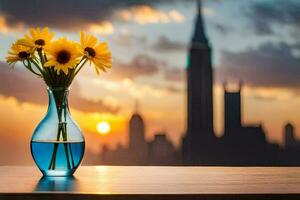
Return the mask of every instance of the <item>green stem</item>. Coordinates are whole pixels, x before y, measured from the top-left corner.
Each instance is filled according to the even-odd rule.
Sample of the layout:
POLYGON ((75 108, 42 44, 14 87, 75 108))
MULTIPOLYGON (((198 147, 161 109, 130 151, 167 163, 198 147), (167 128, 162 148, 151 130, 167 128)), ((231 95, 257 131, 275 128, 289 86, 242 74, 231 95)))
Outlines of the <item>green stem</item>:
POLYGON ((40 77, 42 77, 42 75, 36 72, 32 69, 31 63, 27 58, 26 60, 28 64, 25 63, 25 60, 23 60, 23 65, 30 71, 40 77))
POLYGON ((70 153, 71 160, 73 168, 74 166, 75 168, 75 165, 72 152, 72 148, 71 144, 68 144, 69 149, 70 153))
MULTIPOLYGON (((66 123, 67 117, 67 106, 66 102, 67 94, 64 92, 67 91, 63 88, 52 92, 55 100, 57 110, 58 118, 58 125, 57 142, 59 142, 59 140, 61 135, 64 142, 64 146, 68 169, 72 169, 70 168, 75 165, 74 164, 73 158, 71 150, 70 151, 70 156, 69 153, 68 147, 69 147, 68 143, 65 143, 68 141, 67 136, 67 121, 66 123), (71 161, 70 162, 70 157, 71 157, 71 161)), ((55 168, 57 153, 58 145, 59 143, 55 143, 54 145, 54 149, 52 155, 51 161, 50 162, 49 169, 55 170, 55 168)))
POLYGON ((44 69, 46 73, 45 74, 44 76, 48 78, 45 78, 49 80, 47 80, 48 84, 49 85, 53 85, 50 83, 54 83, 55 79, 54 81, 54 78, 51 73, 49 67, 46 67, 45 69, 44 65, 46 61, 45 59, 47 58, 43 55, 43 53, 42 48, 41 48, 37 49, 37 50, 41 64, 43 70, 44 69))
POLYGON ((47 72, 43 70, 37 62, 37 61, 34 60, 36 59, 31 59, 31 61, 40 72, 42 74, 43 78, 47 85, 50 85, 51 81, 51 79, 49 77, 47 72))
POLYGON ((42 53, 42 49, 41 48, 37 49, 37 50, 41 63, 43 67, 45 62, 44 57, 42 53))
POLYGON ((68 169, 71 169, 70 161, 68 149, 68 144, 66 143, 64 143, 64 147, 66 156, 66 158, 68 169))
MULTIPOLYGON (((66 157, 68 169, 71 169, 69 154, 68 148, 68 144, 66 143, 64 143, 64 145, 66 157)), ((65 141, 67 141, 67 124, 65 121, 63 124, 62 134, 64 142, 65 141)), ((67 108, 68 110, 66 103, 66 93, 63 98, 64 98, 63 103, 64 111, 63 109, 64 119, 66 122, 67 118, 66 120, 67 116, 67 108)))
MULTIPOLYGON (((57 74, 54 69, 54 67, 47 67, 46 69, 49 74, 50 78, 51 76, 52 84, 50 84, 54 86, 56 82, 57 74)), ((45 64, 48 60, 46 54, 45 53, 43 57, 44 59, 45 64)))
POLYGON ((75 77, 79 72, 88 60, 87 57, 83 57, 79 64, 76 66, 75 70, 74 75, 70 77, 70 81, 69 82, 71 83, 75 77))
MULTIPOLYGON (((54 145, 54 149, 52 155, 51 161, 49 166, 49 170, 50 169, 54 170, 55 168, 56 162, 56 158, 58 146, 58 143, 55 143, 54 145)), ((57 134, 58 132, 57 137, 57 139, 55 140, 59 141, 61 133, 62 126, 61 125, 61 117, 59 117, 60 116, 62 115, 60 114, 61 112, 59 108, 57 108, 58 114, 58 120, 59 120, 57 134)))

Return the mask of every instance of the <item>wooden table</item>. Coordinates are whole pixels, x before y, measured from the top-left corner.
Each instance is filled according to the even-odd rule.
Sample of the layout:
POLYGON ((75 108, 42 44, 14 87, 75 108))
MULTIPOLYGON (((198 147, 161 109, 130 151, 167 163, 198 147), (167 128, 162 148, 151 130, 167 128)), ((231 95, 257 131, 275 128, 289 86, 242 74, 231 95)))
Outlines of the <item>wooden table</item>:
POLYGON ((61 177, 53 178, 42 178, 40 173, 36 167, 13 167, 5 166, 0 168, 0 199, 20 199, 24 200, 47 199, 64 199, 81 200, 85 199, 92 200, 96 199, 105 200, 142 200, 171 199, 178 200, 201 199, 205 200, 216 199, 285 199, 300 199, 300 168, 266 167, 253 167, 249 168, 233 167, 132 167, 106 166, 80 167, 73 178, 65 178, 61 177))

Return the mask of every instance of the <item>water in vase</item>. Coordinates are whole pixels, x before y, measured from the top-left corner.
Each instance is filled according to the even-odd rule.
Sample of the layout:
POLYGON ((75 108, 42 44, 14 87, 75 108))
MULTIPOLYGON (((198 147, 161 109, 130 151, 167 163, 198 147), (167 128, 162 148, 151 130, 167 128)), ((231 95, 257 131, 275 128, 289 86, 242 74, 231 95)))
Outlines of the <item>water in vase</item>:
POLYGON ((31 143, 31 148, 32 154, 36 163, 44 175, 53 176, 64 176, 72 174, 76 169, 79 165, 82 159, 84 153, 84 149, 85 141, 76 142, 68 141, 67 142, 61 141, 34 141, 34 139, 31 143))

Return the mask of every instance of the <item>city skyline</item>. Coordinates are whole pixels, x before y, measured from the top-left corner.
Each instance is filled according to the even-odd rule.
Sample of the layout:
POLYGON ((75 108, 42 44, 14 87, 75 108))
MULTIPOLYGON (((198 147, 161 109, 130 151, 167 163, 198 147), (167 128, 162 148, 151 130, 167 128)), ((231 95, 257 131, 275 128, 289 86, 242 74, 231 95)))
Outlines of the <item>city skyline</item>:
MULTIPOLYGON (((224 106, 226 111, 224 113, 224 123, 225 125, 224 134, 221 138, 209 137, 205 134, 214 134, 200 132, 198 136, 193 138, 198 147, 192 151, 187 152, 183 144, 177 149, 169 139, 166 132, 156 132, 153 139, 149 140, 145 138, 145 131, 147 125, 138 109, 134 110, 128 124, 128 136, 129 140, 127 145, 118 144, 116 148, 112 149, 105 145, 102 146, 102 151, 88 156, 86 163, 90 165, 131 165, 184 166, 196 165, 215 166, 299 166, 300 162, 298 155, 300 148, 300 140, 295 137, 294 125, 288 123, 283 126, 284 145, 280 147, 279 144, 271 143, 266 140, 266 134, 261 124, 251 124, 245 125, 241 124, 242 112, 241 114, 242 102, 242 85, 240 82, 239 87, 236 91, 228 90, 224 83, 224 106)), ((185 140, 187 134, 182 138, 185 140)), ((194 145, 187 143, 185 145, 194 145)))
POLYGON ((224 93, 224 134, 220 137, 216 137, 214 130, 213 117, 213 91, 214 75, 212 71, 211 58, 213 48, 210 44, 205 32, 205 27, 202 15, 202 5, 200 0, 198 2, 198 11, 195 23, 194 33, 191 42, 189 50, 187 72, 187 127, 186 132, 183 136, 181 145, 177 151, 169 141, 165 133, 155 135, 155 139, 149 142, 145 140, 145 126, 143 118, 136 108, 129 121, 129 131, 128 133, 129 141, 127 146, 118 145, 115 150, 111 150, 105 146, 94 164, 119 165, 153 165, 218 166, 279 166, 277 165, 289 166, 300 165, 300 160, 297 155, 300 150, 300 141, 294 137, 294 129, 293 125, 289 123, 284 126, 285 145, 282 149, 278 144, 272 143, 266 140, 266 134, 262 124, 242 124, 242 95, 243 85, 242 80, 238 83, 238 87, 235 92, 228 90, 226 80, 223 85, 224 93))

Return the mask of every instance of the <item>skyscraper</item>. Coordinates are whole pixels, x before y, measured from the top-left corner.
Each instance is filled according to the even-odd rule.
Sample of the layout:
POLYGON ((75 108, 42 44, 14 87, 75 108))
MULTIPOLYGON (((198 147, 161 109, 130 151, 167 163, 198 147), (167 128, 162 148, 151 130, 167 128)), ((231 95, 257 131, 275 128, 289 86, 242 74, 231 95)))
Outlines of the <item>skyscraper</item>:
POLYGON ((228 136, 232 137, 236 136, 237 133, 241 132, 242 123, 241 122, 241 92, 242 86, 240 82, 238 91, 234 92, 231 92, 226 90, 226 84, 224 84, 224 114, 225 114, 224 118, 225 122, 224 126, 225 130, 225 135, 228 136))
POLYGON ((145 127, 143 119, 141 115, 139 114, 138 109, 138 104, 136 101, 135 111, 132 116, 129 122, 129 150, 137 155, 137 157, 145 157, 147 153, 145 137, 145 127))
POLYGON ((285 147, 289 147, 294 146, 297 142, 297 140, 295 138, 294 131, 294 127, 291 123, 287 123, 284 128, 285 140, 285 147))
MULTIPOLYGON (((198 164, 197 160, 201 153, 204 153, 206 148, 210 146, 210 142, 214 140, 213 121, 213 79, 211 59, 211 50, 208 39, 205 34, 204 21, 203 21, 201 9, 202 9, 201 0, 198 0, 198 13, 196 21, 196 25, 190 46, 189 55, 189 59, 187 71, 187 97, 188 112, 187 115, 187 133, 183 143, 183 155, 184 161, 188 164, 198 164)), ((204 160, 203 156, 201 159, 204 160)))

